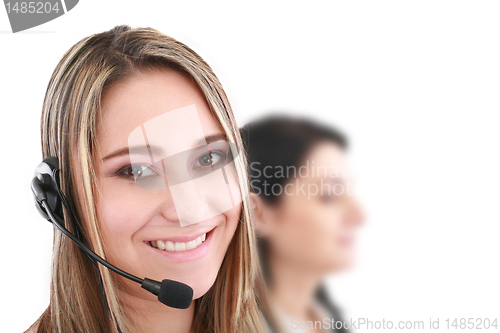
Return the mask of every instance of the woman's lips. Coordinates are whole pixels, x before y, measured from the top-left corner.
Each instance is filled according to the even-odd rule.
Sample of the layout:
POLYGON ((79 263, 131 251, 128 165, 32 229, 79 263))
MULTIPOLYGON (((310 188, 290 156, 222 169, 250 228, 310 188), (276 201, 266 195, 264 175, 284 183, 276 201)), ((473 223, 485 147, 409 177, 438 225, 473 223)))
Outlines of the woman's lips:
POLYGON ((179 242, 188 243, 186 242, 192 241, 201 236, 204 234, 206 234, 215 228, 216 227, 212 227, 211 229, 206 228, 205 230, 188 236, 176 236, 162 239, 164 238, 151 239, 150 241, 153 241, 162 240, 163 242, 170 241, 174 243, 179 242))
POLYGON ((204 256, 210 248, 213 236, 216 228, 215 228, 205 234, 203 234, 194 239, 187 242, 173 242, 169 240, 165 242, 161 240, 155 241, 145 242, 153 251, 171 260, 180 262, 195 259, 204 256))

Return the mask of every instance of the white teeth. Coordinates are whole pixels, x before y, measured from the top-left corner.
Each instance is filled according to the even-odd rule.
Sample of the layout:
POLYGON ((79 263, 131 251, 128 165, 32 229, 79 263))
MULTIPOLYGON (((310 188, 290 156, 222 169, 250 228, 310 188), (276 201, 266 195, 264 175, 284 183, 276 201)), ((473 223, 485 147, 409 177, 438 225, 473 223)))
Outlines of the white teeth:
POLYGON ((167 241, 165 245, 165 249, 168 251, 175 251, 175 247, 173 242, 169 241, 167 241))
POLYGON ((175 251, 185 251, 186 249, 186 243, 184 243, 176 242, 175 245, 175 251))
POLYGON ((197 245, 196 246, 196 242, 194 239, 193 241, 187 242, 186 245, 186 250, 194 249, 197 245))
POLYGON ((163 251, 164 250, 173 252, 174 251, 184 251, 193 249, 197 247, 203 242, 206 240, 206 234, 204 234, 193 240, 185 243, 181 242, 175 242, 169 241, 163 242, 162 240, 152 241, 149 242, 151 246, 163 251))

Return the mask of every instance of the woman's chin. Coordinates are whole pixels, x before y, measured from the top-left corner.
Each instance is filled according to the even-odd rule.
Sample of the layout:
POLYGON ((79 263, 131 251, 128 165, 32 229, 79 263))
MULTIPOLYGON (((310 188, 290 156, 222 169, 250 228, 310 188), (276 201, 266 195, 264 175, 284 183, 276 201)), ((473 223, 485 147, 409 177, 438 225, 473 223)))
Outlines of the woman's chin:
POLYGON ((191 286, 193 289, 193 300, 197 299, 205 295, 210 289, 214 284, 215 280, 215 276, 214 278, 205 277, 205 278, 197 280, 191 286))

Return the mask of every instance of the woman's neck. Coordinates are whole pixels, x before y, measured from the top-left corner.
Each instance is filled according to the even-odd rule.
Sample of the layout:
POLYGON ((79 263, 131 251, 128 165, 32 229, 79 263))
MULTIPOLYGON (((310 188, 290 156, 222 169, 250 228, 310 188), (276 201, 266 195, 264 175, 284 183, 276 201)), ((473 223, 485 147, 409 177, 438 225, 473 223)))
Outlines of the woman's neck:
POLYGON ((192 333, 192 326, 194 315, 195 304, 194 300, 188 309, 177 309, 169 307, 159 302, 158 300, 146 299, 130 293, 122 292, 123 303, 128 305, 126 311, 130 313, 130 317, 138 332, 162 333, 167 332, 192 333))
POLYGON ((272 280, 270 290, 273 302, 282 309, 288 316, 302 320, 309 320, 311 316, 311 307, 314 300, 315 291, 323 276, 318 272, 314 272, 307 268, 301 267, 294 263, 287 262, 280 260, 274 260, 271 258, 269 267, 272 280))

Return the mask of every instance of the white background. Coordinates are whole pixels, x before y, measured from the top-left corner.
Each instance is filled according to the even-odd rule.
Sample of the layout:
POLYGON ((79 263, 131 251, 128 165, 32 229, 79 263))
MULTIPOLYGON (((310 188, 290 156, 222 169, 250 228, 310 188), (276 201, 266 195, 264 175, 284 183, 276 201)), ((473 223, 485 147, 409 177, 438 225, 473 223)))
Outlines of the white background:
POLYGON ((359 236, 359 259, 354 270, 331 277, 329 285, 337 303, 344 309, 346 318, 367 318, 371 320, 422 320, 428 325, 429 318, 441 318, 441 329, 446 318, 500 318, 499 256, 500 208, 500 130, 500 4, 496 1, 357 1, 248 2, 190 1, 110 1, 82 0, 73 10, 55 20, 21 33, 11 34, 5 9, 0 8, 0 101, 1 123, 0 139, 2 176, 1 206, 2 220, 2 310, 0 314, 0 332, 21 332, 34 322, 48 304, 52 226, 37 214, 29 187, 34 168, 41 160, 39 121, 43 98, 51 74, 64 52, 82 38, 125 23, 133 27, 154 27, 190 46, 211 65, 226 90, 240 125, 271 110, 282 110, 309 116, 337 126, 346 131, 352 143, 351 158, 361 198, 369 217, 359 236))

